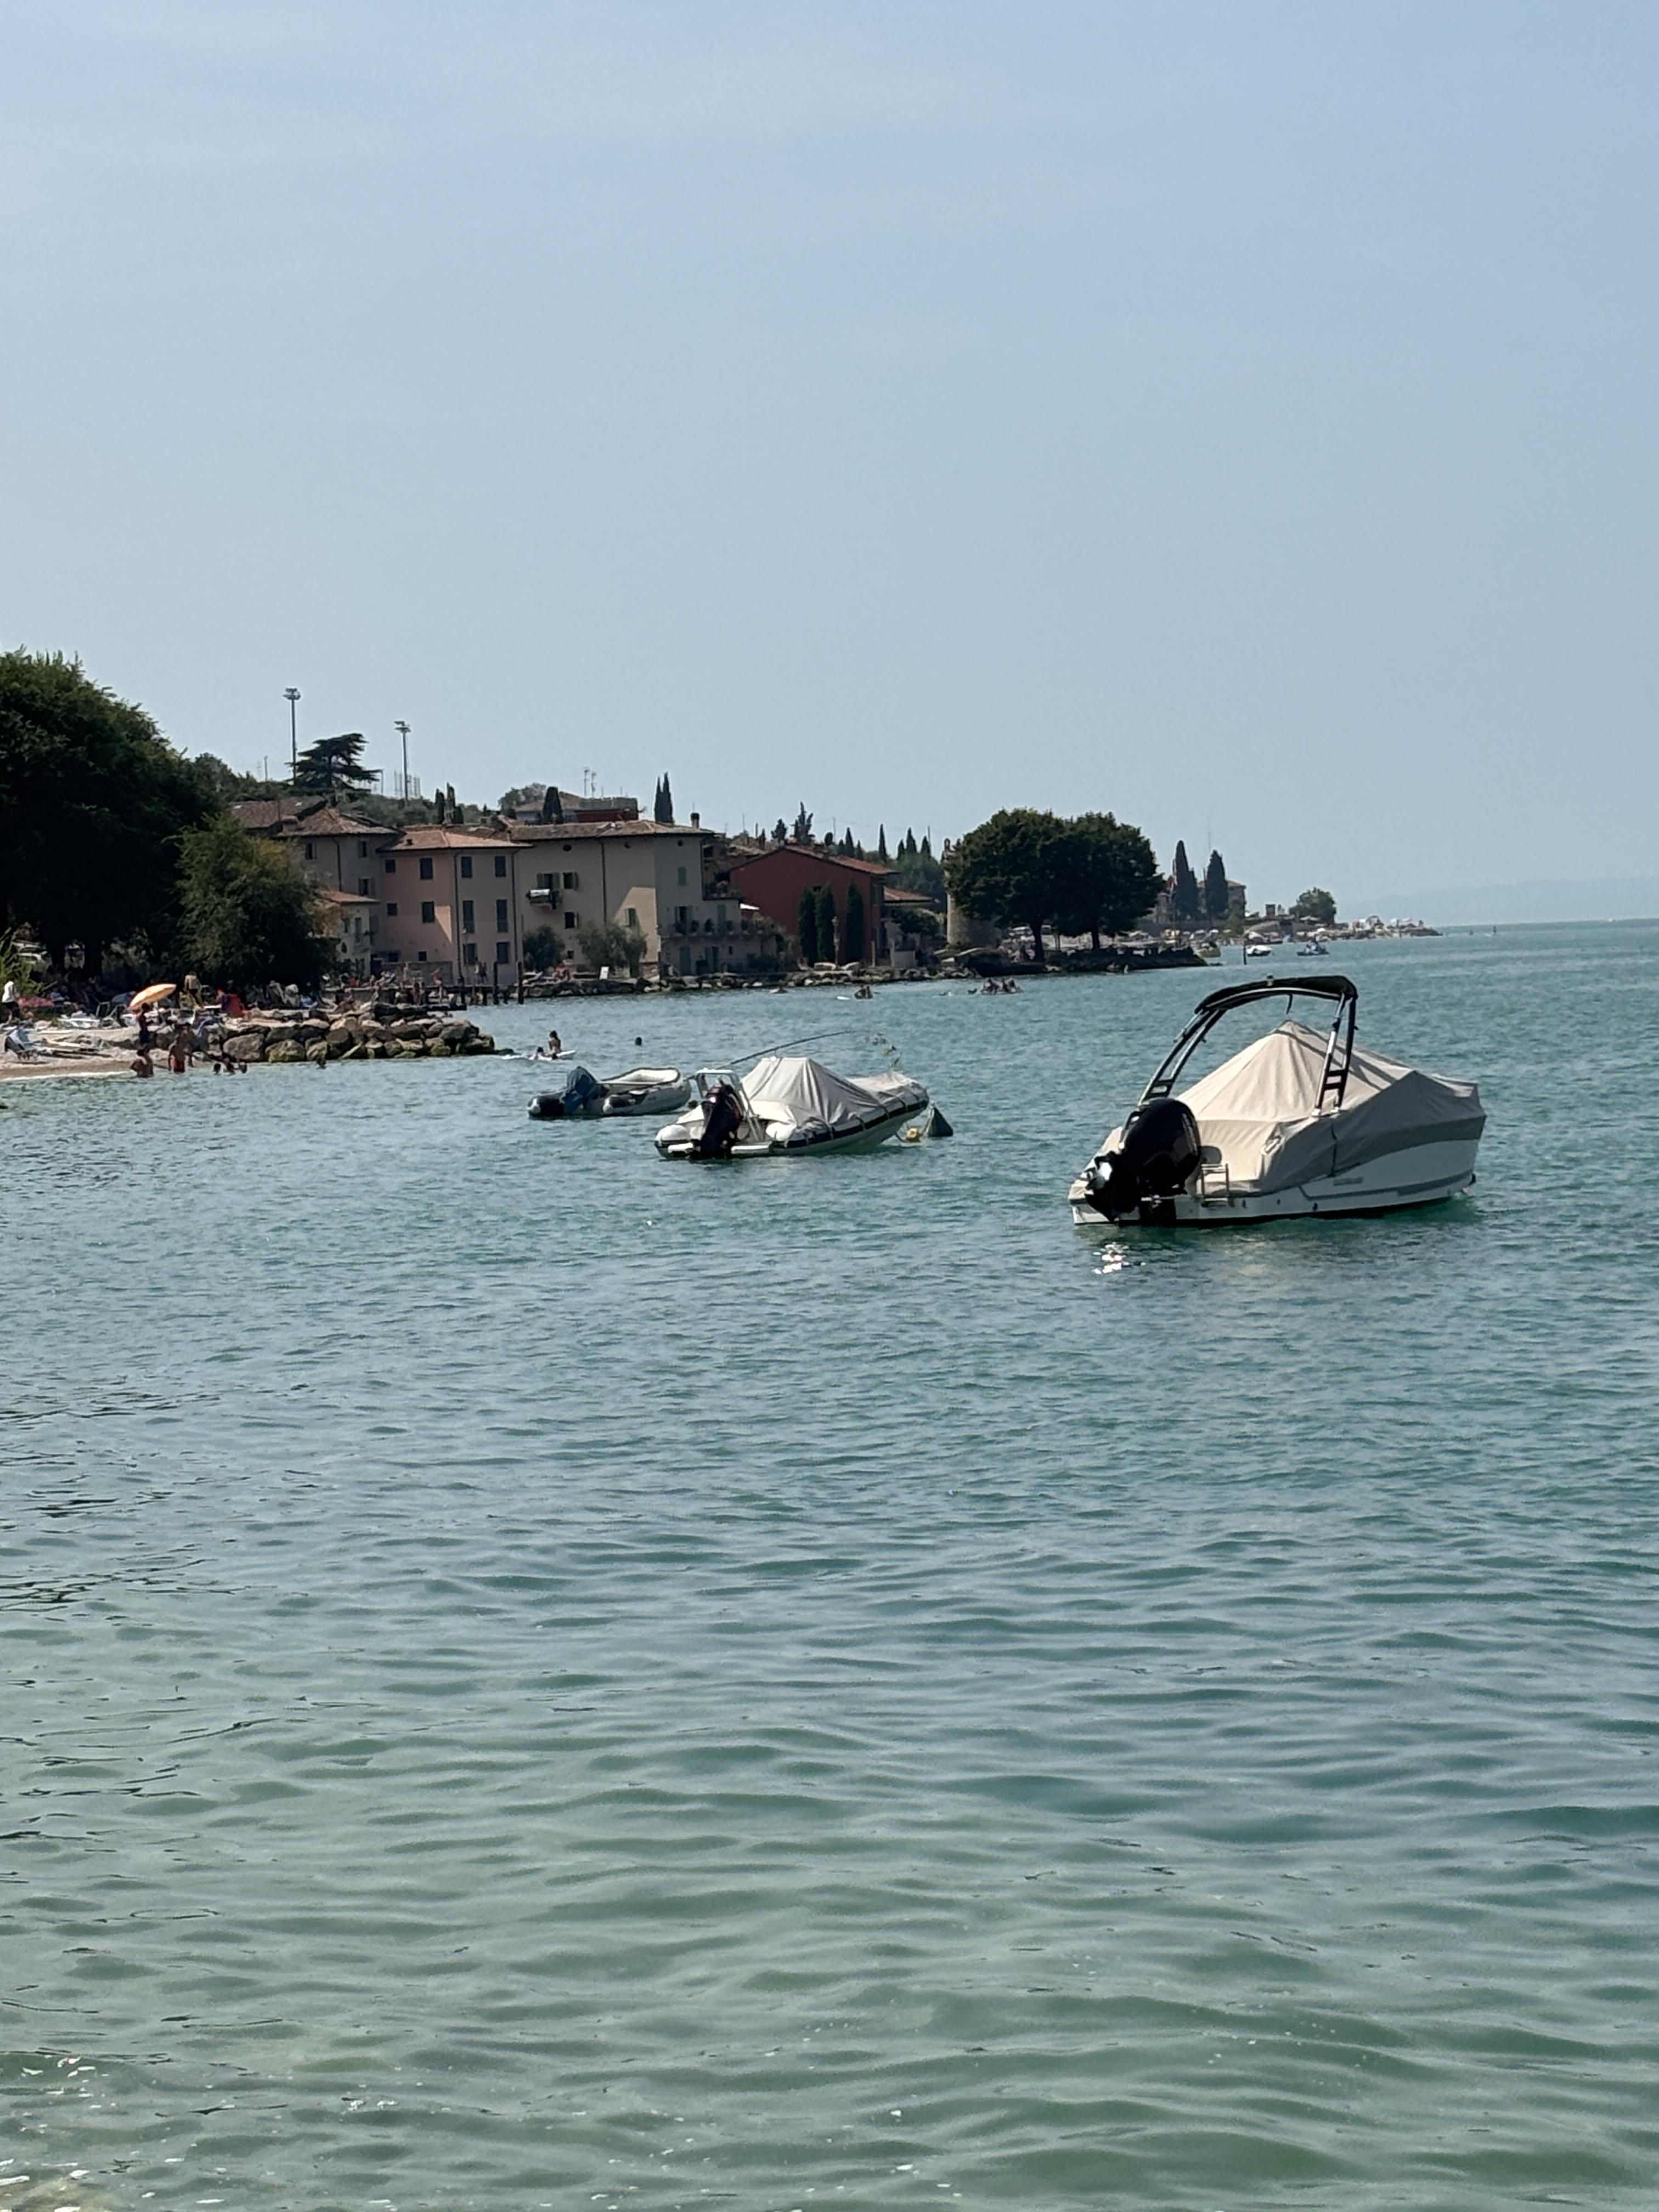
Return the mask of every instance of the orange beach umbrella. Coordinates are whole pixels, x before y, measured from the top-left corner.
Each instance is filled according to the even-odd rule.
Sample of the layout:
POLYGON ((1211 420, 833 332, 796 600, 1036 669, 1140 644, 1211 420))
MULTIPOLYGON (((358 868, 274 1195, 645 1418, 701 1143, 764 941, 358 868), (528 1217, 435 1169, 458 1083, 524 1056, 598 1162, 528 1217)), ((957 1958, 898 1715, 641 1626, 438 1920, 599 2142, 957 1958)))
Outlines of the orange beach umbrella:
POLYGON ((170 982, 159 982, 144 988, 132 995, 128 1003, 131 1009, 137 1010, 153 1005, 175 994, 177 986, 170 982))

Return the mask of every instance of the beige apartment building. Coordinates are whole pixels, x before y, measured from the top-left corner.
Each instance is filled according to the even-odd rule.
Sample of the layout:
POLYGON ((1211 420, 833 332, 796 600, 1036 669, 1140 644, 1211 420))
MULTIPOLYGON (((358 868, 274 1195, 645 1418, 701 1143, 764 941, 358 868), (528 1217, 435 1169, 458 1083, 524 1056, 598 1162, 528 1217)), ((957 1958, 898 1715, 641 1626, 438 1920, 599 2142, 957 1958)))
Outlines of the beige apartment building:
POLYGON ((444 981, 464 981, 475 987, 517 981, 522 939, 514 893, 514 848, 508 836, 441 825, 416 825, 382 838, 378 853, 380 906, 379 959, 381 969, 398 971, 425 969, 444 981))
POLYGON ((246 830, 280 841, 292 863, 317 886, 322 911, 335 939, 340 968, 356 975, 368 977, 380 957, 380 848, 388 833, 382 828, 345 814, 331 804, 306 804, 289 799, 236 802, 230 810, 246 830))
POLYGON ((714 838, 693 819, 690 826, 636 819, 603 823, 512 823, 508 832, 517 849, 519 904, 523 933, 550 925, 561 935, 567 960, 578 960, 580 929, 597 921, 638 931, 645 939, 644 972, 662 978, 756 971, 777 965, 787 949, 782 932, 714 874, 714 838))

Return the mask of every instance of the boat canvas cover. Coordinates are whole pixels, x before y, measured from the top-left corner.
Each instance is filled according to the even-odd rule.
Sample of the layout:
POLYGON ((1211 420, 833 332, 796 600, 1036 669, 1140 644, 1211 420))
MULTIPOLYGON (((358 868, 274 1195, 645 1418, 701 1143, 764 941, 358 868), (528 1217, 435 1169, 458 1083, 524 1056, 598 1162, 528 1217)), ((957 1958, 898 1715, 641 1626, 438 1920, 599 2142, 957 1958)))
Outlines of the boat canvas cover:
POLYGON ((927 1106, 927 1092, 906 1076, 887 1075, 865 1079, 846 1079, 811 1058, 774 1054, 759 1060, 742 1085, 753 1117, 765 1123, 787 1123, 801 1128, 820 1124, 833 1136, 850 1135, 895 1113, 927 1106))
POLYGON ((1478 1140, 1486 1122, 1476 1085, 1431 1074, 1356 1047, 1352 1055, 1342 1108, 1321 1115, 1317 1109, 1328 1040, 1293 1020, 1287 1020, 1179 1095, 1194 1115, 1205 1145, 1218 1149, 1231 1182, 1268 1192, 1358 1169, 1386 1154, 1431 1143, 1478 1140))

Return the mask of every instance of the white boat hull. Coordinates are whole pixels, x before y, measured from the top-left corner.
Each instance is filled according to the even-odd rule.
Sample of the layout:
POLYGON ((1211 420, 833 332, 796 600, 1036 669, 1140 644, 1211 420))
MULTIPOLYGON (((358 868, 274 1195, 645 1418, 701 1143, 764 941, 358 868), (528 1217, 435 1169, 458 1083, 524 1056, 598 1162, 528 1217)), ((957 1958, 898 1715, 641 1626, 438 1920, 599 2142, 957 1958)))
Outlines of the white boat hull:
MULTIPOLYGON (((769 1158, 824 1157, 832 1154, 870 1152, 896 1135, 927 1106, 925 1095, 921 1106, 908 1104, 877 1116, 870 1124, 850 1132, 815 1135, 799 1132, 760 1141, 735 1141, 726 1157, 733 1160, 769 1158)), ((678 1134, 679 1124, 659 1133, 656 1147, 664 1158, 689 1158, 695 1157, 695 1137, 692 1133, 678 1134)))
POLYGON ((1144 1200, 1137 1216, 1111 1220, 1087 1203, 1085 1181, 1079 1176, 1067 1194, 1073 1219, 1079 1225, 1113 1230, 1130 1226, 1212 1226, 1291 1218, 1389 1212, 1437 1204, 1468 1191, 1474 1181, 1478 1139, 1431 1143, 1388 1153, 1350 1171, 1266 1192, 1200 1175, 1193 1187, 1171 1197, 1144 1200))

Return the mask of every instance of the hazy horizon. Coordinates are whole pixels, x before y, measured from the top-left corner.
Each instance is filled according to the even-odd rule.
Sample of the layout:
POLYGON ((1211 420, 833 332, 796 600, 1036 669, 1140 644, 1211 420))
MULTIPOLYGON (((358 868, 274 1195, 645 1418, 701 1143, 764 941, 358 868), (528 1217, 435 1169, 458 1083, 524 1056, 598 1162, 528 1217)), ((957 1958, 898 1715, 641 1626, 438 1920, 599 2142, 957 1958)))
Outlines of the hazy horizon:
POLYGON ((15 334, 1 374, 14 441, 0 589, 0 641, 78 653, 95 679, 146 704, 174 741, 252 770, 287 753, 286 684, 301 688, 301 738, 361 728, 387 769, 404 718, 416 773, 483 799, 531 779, 649 793, 665 769, 681 810, 733 827, 811 808, 820 826, 955 835, 1000 805, 1111 808, 1200 863, 1213 842, 1260 900, 1325 884, 1346 911, 1413 911, 1390 884, 1555 896, 1650 883, 1653 763, 1651 265, 1659 21, 1632 5, 1400 4, 1332 18, 1300 7, 838 6, 306 4, 251 11, 21 5, 9 11, 0 240, 15 334))

